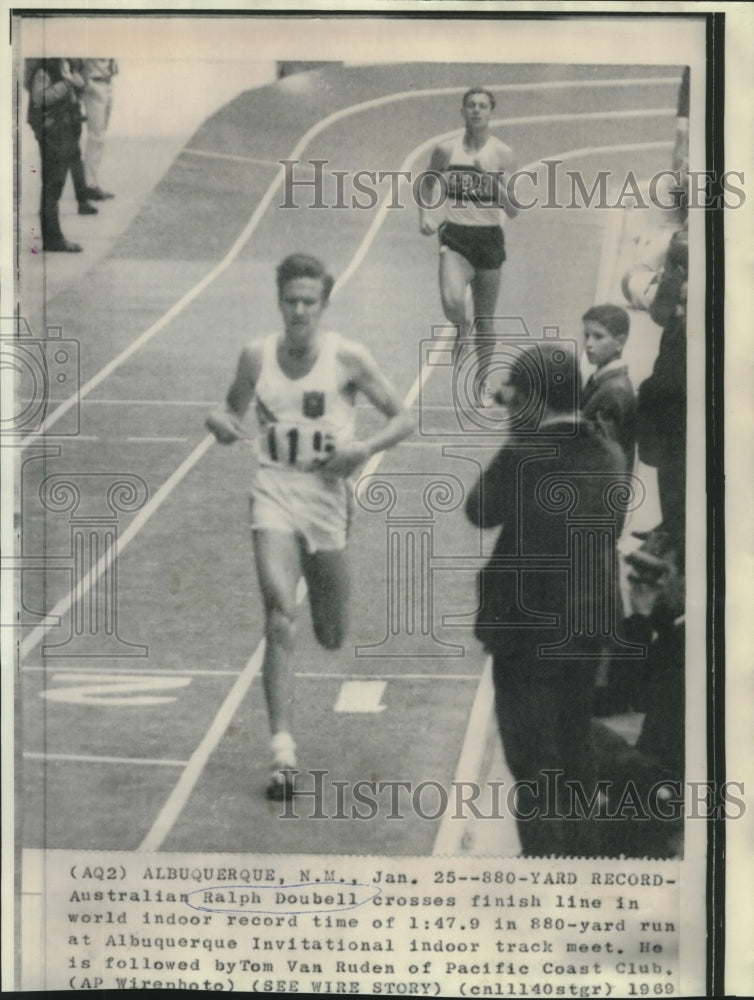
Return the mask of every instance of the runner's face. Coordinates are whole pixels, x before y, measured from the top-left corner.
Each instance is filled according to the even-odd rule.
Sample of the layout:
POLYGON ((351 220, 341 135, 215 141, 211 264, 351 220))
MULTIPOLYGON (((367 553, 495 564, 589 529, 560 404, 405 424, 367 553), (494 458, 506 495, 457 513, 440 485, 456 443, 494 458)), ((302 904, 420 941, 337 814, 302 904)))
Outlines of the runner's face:
POLYGON ((584 343, 586 356, 589 362, 599 367, 620 356, 623 345, 623 338, 616 337, 606 328, 601 324, 592 320, 584 322, 584 343))
POLYGON ((462 111, 466 127, 477 128, 488 124, 491 116, 492 110, 489 97, 483 93, 476 93, 469 96, 463 106, 462 111))
POLYGON ((304 343, 311 339, 316 332, 321 315, 326 305, 323 299, 323 281, 318 278, 301 277, 292 279, 285 283, 279 302, 284 321, 286 337, 290 340, 299 343, 304 343))

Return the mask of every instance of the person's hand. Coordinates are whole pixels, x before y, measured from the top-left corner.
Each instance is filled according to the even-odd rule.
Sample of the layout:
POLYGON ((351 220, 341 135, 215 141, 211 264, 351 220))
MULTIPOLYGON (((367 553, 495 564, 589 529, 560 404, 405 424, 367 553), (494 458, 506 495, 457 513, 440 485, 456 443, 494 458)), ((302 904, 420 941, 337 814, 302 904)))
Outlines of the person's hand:
POLYGON ((318 471, 327 478, 346 478, 369 458, 369 449, 361 442, 355 441, 339 446, 328 459, 318 465, 318 471))
POLYGON ((629 574, 630 593, 630 603, 633 613, 645 617, 650 617, 656 606, 663 589, 661 580, 651 581, 629 574))
POLYGON ((60 70, 61 78, 69 83, 73 84, 73 76, 67 59, 62 59, 60 65, 60 70))
POLYGON ((215 411, 206 418, 205 425, 210 432, 213 433, 217 441, 222 444, 231 444, 238 440, 244 436, 244 431, 239 421, 229 413, 221 411, 215 411))

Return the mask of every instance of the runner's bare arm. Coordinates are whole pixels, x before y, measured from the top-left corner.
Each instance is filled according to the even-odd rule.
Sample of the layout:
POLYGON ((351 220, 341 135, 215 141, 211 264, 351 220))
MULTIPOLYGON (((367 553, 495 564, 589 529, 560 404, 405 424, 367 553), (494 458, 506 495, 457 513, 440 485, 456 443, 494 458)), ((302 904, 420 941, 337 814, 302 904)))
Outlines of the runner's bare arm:
POLYGON ((321 468, 322 473, 343 477, 348 476, 372 455, 395 445, 412 433, 414 429, 413 419, 393 387, 381 372, 370 352, 360 345, 349 345, 347 355, 343 358, 350 376, 350 383, 354 391, 361 391, 386 419, 385 425, 376 433, 361 441, 353 441, 336 448, 332 456, 321 468))
POLYGON ((496 202, 505 212, 509 218, 514 219, 518 214, 518 208, 513 204, 508 195, 508 183, 516 168, 512 150, 506 144, 499 142, 498 175, 496 179, 496 202))
POLYGON ((436 146, 432 154, 428 170, 423 175, 420 183, 418 192, 420 223, 420 232, 424 235, 431 235, 437 231, 441 217, 437 215, 436 209, 426 208, 427 205, 434 205, 435 189, 439 182, 435 174, 439 174, 446 169, 449 163, 450 150, 448 144, 441 144, 436 146))
POLYGON ((231 444, 246 434, 240 423, 247 411, 253 397, 261 366, 261 346, 259 342, 255 342, 242 351, 239 359, 235 377, 226 397, 225 405, 217 408, 210 413, 205 422, 206 427, 214 434, 220 444, 231 444))

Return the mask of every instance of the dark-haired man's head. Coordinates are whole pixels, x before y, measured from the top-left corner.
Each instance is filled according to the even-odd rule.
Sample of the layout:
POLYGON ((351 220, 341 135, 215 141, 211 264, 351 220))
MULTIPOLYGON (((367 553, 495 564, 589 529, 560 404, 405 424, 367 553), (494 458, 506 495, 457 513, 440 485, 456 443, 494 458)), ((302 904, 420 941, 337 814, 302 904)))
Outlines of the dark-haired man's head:
POLYGON ((284 288, 287 282, 301 278, 317 279, 321 281, 322 295, 322 303, 327 304, 333 287, 334 280, 320 260, 310 255, 298 253, 286 257, 277 268, 277 285, 279 298, 282 298, 284 288))
POLYGON ((477 86, 467 90, 462 99, 462 108, 465 108, 469 102, 470 98, 476 95, 485 95, 489 102, 489 106, 491 110, 494 110, 496 103, 495 97, 489 89, 477 86))
POLYGON ((495 395, 496 401, 507 406, 512 413, 524 410, 532 400, 532 394, 536 394, 537 402, 542 404, 542 417, 563 415, 573 419, 576 413, 578 369, 574 354, 557 341, 538 341, 522 346, 503 375, 502 383, 495 395))

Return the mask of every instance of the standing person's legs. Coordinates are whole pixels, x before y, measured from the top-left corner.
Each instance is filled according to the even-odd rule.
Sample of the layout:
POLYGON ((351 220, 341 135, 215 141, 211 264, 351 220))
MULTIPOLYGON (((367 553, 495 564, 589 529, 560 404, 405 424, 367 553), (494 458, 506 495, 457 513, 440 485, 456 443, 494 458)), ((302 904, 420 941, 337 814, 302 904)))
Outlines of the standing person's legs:
POLYGON ((112 103, 111 94, 111 84, 89 80, 84 90, 83 97, 87 119, 87 139, 84 154, 84 166, 87 185, 90 190, 100 189, 99 178, 99 171, 104 149, 104 138, 109 118, 112 103))
POLYGON ((74 152, 71 164, 71 173, 77 202, 81 205, 88 201, 87 192, 87 187, 84 174, 83 164, 80 151, 77 143, 77 148, 74 152))
POLYGON ((444 314, 448 321, 457 327, 458 331, 454 349, 454 358, 457 359, 461 342, 467 338, 471 325, 467 312, 467 290, 474 277, 474 269, 470 262, 461 254, 444 245, 440 249, 439 279, 441 298, 444 314))
POLYGON ((547 775, 542 772, 557 766, 558 748, 556 720, 559 708, 556 693, 527 659, 537 654, 532 649, 515 662, 509 656, 495 656, 493 663, 496 718, 506 760, 517 785, 516 798, 516 821, 523 854, 532 857, 563 853, 561 824, 556 818, 544 819, 544 815, 555 814, 548 800, 547 775))
MULTIPOLYGON (((291 735, 294 695, 292 663, 296 632, 296 589, 300 573, 299 543, 295 535, 280 531, 256 529, 252 532, 258 578, 264 602, 266 647, 262 670, 263 683, 270 727, 275 770, 295 767, 295 744, 291 735)), ((285 797, 288 782, 275 776, 268 790, 269 797, 285 797)))
MULTIPOLYGON (((663 528, 673 538, 674 542, 682 544, 685 536, 686 468, 686 451, 685 436, 673 435, 664 451, 662 461, 657 470, 658 489, 663 528)), ((681 429, 685 431, 685 424, 681 429)))
POLYGON ((528 856, 593 856, 598 853, 597 830, 592 819, 570 818, 573 794, 565 784, 566 780, 577 783, 587 801, 593 796, 596 772, 590 727, 593 662, 565 661, 538 662, 534 643, 528 653, 520 650, 519 657, 495 656, 493 663, 496 717, 506 760, 516 782, 521 783, 516 795, 517 827, 524 854, 528 856))
POLYGON ((556 694, 560 710, 557 722, 558 742, 558 766, 563 772, 563 782, 571 782, 558 790, 558 809, 563 818, 561 822, 561 842, 563 853, 571 857, 595 857, 600 855, 601 833, 601 821, 594 818, 601 806, 601 799, 597 797, 597 766, 591 720, 594 691, 595 659, 589 658, 582 661, 576 660, 557 662, 554 668, 557 672, 556 694))
POLYGON ((58 204, 64 187, 70 160, 70 144, 63 135, 48 131, 40 140, 40 152, 42 165, 41 188, 41 202, 40 211, 43 245, 46 250, 59 248, 66 243, 59 222, 59 209, 58 204))
POLYGON ((89 203, 88 198, 88 186, 87 186, 79 141, 78 136, 72 148, 72 155, 70 169, 76 198, 78 205, 78 213, 86 215, 97 214, 97 209, 89 203))

